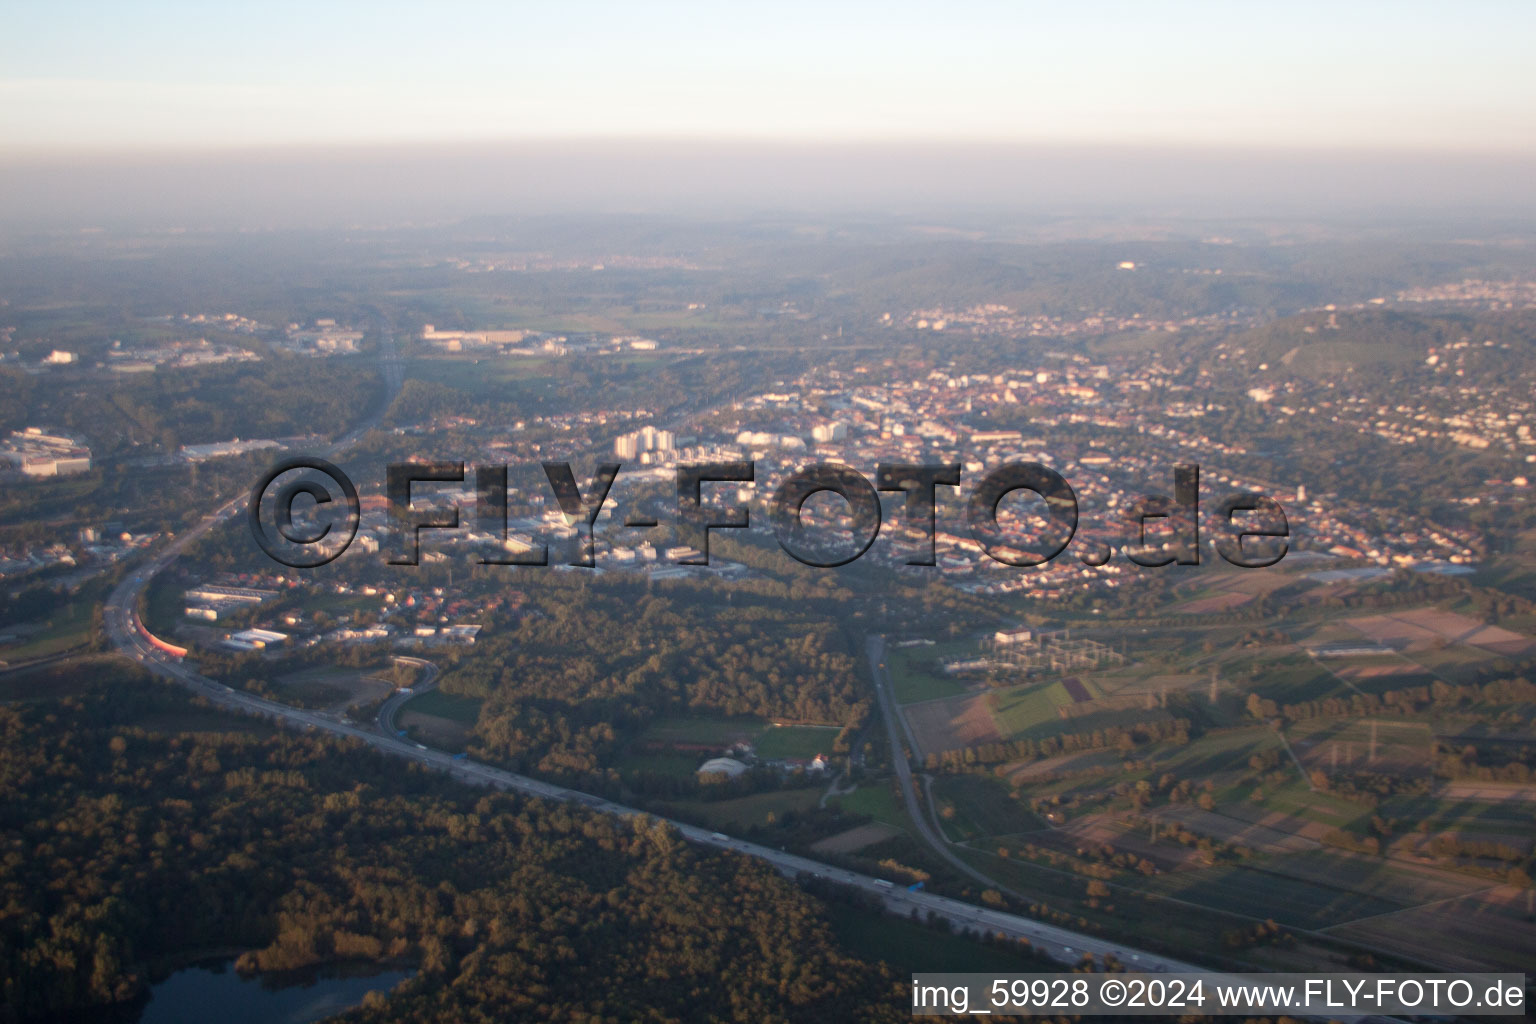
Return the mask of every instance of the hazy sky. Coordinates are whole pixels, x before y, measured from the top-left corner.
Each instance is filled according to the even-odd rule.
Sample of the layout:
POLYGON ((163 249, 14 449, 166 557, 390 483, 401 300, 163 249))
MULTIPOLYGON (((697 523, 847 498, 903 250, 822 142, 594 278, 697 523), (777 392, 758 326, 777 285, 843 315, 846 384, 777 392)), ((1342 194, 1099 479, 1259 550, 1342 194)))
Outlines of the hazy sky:
POLYGON ((1528 0, 1461 0, 1457 3, 1157 2, 700 3, 546 0, 536 3, 334 3, 10 2, 0 7, 0 152, 19 154, 80 149, 660 136, 727 139, 1026 142, 1435 149, 1529 154, 1536 151, 1536 4, 1528 0))

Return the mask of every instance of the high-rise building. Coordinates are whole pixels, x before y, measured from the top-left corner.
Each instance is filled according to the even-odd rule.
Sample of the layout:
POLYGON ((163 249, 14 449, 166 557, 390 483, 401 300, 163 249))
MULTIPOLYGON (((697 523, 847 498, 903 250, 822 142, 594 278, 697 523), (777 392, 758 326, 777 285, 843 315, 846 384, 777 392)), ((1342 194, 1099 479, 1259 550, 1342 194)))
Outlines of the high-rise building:
POLYGON ((615 455, 625 459, 633 459, 643 452, 667 452, 675 449, 676 435, 671 431, 648 425, 636 432, 623 435, 616 439, 614 445, 615 455))

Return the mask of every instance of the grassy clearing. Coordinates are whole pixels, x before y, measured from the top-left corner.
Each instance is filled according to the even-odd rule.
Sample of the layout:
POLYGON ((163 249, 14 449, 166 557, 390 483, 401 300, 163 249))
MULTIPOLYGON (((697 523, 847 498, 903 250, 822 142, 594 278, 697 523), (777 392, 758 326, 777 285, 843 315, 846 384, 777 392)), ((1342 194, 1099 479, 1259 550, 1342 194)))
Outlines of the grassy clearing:
POLYGON ((1474 680, 1498 655, 1475 647, 1459 645, 1448 645, 1440 648, 1431 648, 1413 651, 1407 655, 1410 659, 1424 668, 1427 673, 1453 683, 1462 683, 1474 680))
POLYGON ((94 602, 82 593, 47 619, 40 631, 19 637, 15 642, 0 646, 0 659, 9 662, 19 662, 51 655, 86 645, 91 639, 94 602))
POLYGON ((829 802, 829 806, 838 805, 847 813, 866 815, 877 821, 905 830, 910 827, 910 822, 903 806, 893 791, 893 785, 888 779, 861 783, 853 793, 833 797, 829 802))
POLYGON ((443 385, 472 394, 494 387, 514 386, 522 382, 547 379, 557 370, 552 360, 533 357, 470 357, 438 356, 411 360, 408 372, 410 378, 443 385))
POLYGON ((411 740, 454 753, 467 749, 469 737, 469 726, 446 718, 414 712, 401 712, 395 721, 404 729, 411 740))
POLYGON ((763 719, 752 716, 700 716, 661 716, 649 722, 637 740, 637 744, 654 743, 690 743, 724 747, 739 742, 755 743, 768 726, 763 719))
POLYGON ((404 705, 402 710, 446 719, 459 723, 472 726, 477 722, 483 701, 477 698, 449 694, 436 690, 431 690, 415 696, 404 705))
POLYGON ((1335 925, 1358 918, 1401 909, 1405 904, 1342 887, 1286 877, 1246 867, 1218 867, 1194 871, 1170 872, 1135 883, 1140 890, 1160 893, 1214 909, 1234 912, 1261 920, 1272 919, 1283 925, 1311 929, 1335 925))
POLYGON ((1427 760, 1432 731, 1428 722, 1401 721, 1388 718, 1370 719, 1321 719, 1297 722, 1286 728, 1287 736, 1293 747, 1331 743, 1350 744, 1363 757, 1368 755, 1374 736, 1378 758, 1411 761, 1427 760))
POLYGON ((991 697, 991 710, 999 732, 1006 739, 1056 734, 1068 726, 1057 714, 1057 708, 1074 701, 1060 682, 1034 684, 997 691, 991 697))
POLYGON ((886 661, 897 703, 905 704, 965 694, 969 688, 967 680, 946 675, 936 663, 942 660, 976 655, 974 643, 946 642, 928 646, 897 649, 888 647, 886 661))
POLYGON ((1267 858, 1256 866, 1278 875, 1346 890, 1353 894, 1373 897, 1406 906, 1410 906, 1463 896, 1486 888, 1487 882, 1477 879, 1465 879, 1372 857, 1324 850, 1318 850, 1267 858))
POLYGON ((1510 802, 1488 802, 1440 798, 1432 796, 1393 796, 1382 801, 1375 812, 1381 816, 1396 819, 1412 827, 1427 820, 1432 831, 1492 832, 1497 833, 1522 832, 1531 827, 1531 813, 1527 804, 1510 802))
POLYGON ((944 776, 934 781, 932 791, 942 825, 952 839, 963 841, 990 836, 1032 831, 1047 827, 1046 823, 1013 797, 1009 788, 1000 781, 986 776, 966 774, 944 776))
MULTIPOLYGON (((1155 781, 1167 771, 1178 777, 1202 780, 1214 777, 1220 786, 1224 776, 1230 780, 1249 770, 1249 759, 1256 753, 1269 748, 1279 749, 1279 742, 1273 731, 1262 725, 1210 733, 1181 746, 1167 743, 1140 748, 1135 756, 1149 765, 1141 770, 1123 769, 1102 774, 1096 771, 1084 777, 1029 781, 1027 791, 1032 796, 1065 795, 1077 790, 1094 791, 1122 782, 1155 781)), ((1115 751, 1096 751, 1074 754, 1065 759, 1069 769, 1115 768, 1124 764, 1123 755, 1115 751)), ((1240 795, 1247 796, 1245 786, 1240 795)))
POLYGON ((696 775, 698 766, 701 762, 699 755, 681 752, 658 751, 654 752, 630 752, 615 759, 613 767, 624 776, 641 772, 663 775, 678 778, 691 778, 696 775))
POLYGON ((1281 704, 1294 703, 1348 693, 1347 688, 1330 672, 1303 653, 1290 647, 1238 652, 1220 665, 1222 679, 1235 681, 1239 687, 1281 704))
POLYGON ((755 745, 757 755, 761 758, 772 759, 790 758, 811 759, 819 753, 831 755, 833 742, 840 730, 835 727, 793 726, 767 727, 761 732, 755 745))
POLYGON ((728 800, 716 801, 691 800, 678 802, 674 805, 688 817, 702 819, 711 827, 736 835, 750 827, 768 824, 769 816, 780 819, 789 811, 804 812, 816 806, 822 793, 818 787, 767 792, 728 800))
POLYGON ((1371 811, 1360 804, 1309 789, 1308 785, 1298 780, 1282 788, 1266 788, 1262 805, 1266 809, 1335 827, 1344 828, 1370 815, 1371 811))
POLYGON ((1281 747, 1280 740, 1272 729, 1262 725, 1253 725, 1207 734, 1183 747, 1173 748, 1168 757, 1158 759, 1156 770, 1173 772, 1177 777, 1202 779, 1216 773, 1249 770, 1248 761, 1256 753, 1281 747))
POLYGON ((276 682, 283 692, 285 698, 304 707, 324 707, 344 703, 350 705, 380 699, 388 694, 391 688, 390 684, 372 675, 370 671, 335 667, 318 667, 279 677, 276 682))
POLYGON ((1144 942, 1158 948, 1185 951, 1218 947, 1222 929, 1232 927, 1233 919, 1197 908, 1170 905, 1155 896, 1145 897, 1116 890, 1113 899, 1114 911, 1089 907, 1085 901, 1087 878, 1069 875, 1017 857, 1003 858, 981 849, 960 848, 957 854, 1012 890, 1069 914, 1080 915, 1079 920, 1102 925, 1115 935, 1125 937, 1130 942, 1144 942))

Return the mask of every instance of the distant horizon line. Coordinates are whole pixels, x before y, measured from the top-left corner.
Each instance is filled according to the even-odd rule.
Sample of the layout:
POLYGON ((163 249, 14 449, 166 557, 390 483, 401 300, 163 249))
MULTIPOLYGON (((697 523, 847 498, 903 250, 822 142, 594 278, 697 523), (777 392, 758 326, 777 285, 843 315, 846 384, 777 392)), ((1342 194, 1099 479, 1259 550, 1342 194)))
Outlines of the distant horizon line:
POLYGON ((413 155, 425 158, 442 151, 508 152, 525 149, 557 150, 657 148, 795 153, 901 153, 930 155, 948 150, 1018 156, 1034 153, 1051 156, 1129 154, 1188 159, 1274 159, 1338 161, 1409 159, 1441 163, 1536 163, 1536 144, 1495 148, 1397 143, 1323 144, 1181 141, 1094 141, 1059 139, 996 139, 961 137, 908 137, 839 139, 805 136, 662 134, 575 134, 481 138, 429 138, 387 140, 222 142, 203 145, 185 143, 8 145, 0 141, 0 165, 19 166, 115 160, 135 164, 243 158, 344 160, 355 157, 413 155))

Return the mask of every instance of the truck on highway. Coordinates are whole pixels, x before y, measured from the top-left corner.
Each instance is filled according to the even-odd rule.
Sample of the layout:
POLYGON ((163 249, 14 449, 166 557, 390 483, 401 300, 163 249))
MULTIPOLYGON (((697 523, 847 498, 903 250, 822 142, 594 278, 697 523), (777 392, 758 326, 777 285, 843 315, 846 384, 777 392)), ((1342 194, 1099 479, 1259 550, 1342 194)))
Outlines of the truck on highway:
POLYGON ((466 752, 461 752, 452 756, 454 761, 461 761, 466 760, 468 756, 466 752))
POLYGON ((893 888, 893 884, 891 881, 883 879, 876 879, 874 885, 878 888, 889 890, 893 888))
POLYGON ((713 840, 721 842, 728 842, 730 837, 725 834, 720 832, 712 832, 711 837, 713 840))

